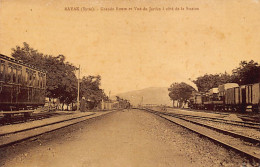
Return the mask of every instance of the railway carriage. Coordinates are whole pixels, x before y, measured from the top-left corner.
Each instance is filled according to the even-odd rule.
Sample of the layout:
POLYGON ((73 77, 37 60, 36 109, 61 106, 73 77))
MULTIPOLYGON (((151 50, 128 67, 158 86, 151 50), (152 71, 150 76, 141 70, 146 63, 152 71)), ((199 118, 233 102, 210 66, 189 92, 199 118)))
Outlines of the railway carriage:
POLYGON ((45 102, 46 78, 46 72, 31 65, 23 63, 23 62, 6 56, 1 54, 0 55, 0 111, 4 111, 17 110, 22 109, 35 108, 39 106, 43 106, 45 102))

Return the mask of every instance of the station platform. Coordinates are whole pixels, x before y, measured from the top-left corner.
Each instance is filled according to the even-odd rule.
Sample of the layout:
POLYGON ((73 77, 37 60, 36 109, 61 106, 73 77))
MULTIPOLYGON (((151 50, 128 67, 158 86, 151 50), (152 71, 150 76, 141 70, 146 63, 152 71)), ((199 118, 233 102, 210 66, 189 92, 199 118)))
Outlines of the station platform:
POLYGON ((92 115, 101 112, 87 112, 69 111, 54 111, 58 113, 66 112, 67 113, 63 115, 61 114, 57 116, 43 119, 39 120, 30 121, 22 123, 16 124, 6 125, 0 126, 0 136, 3 135, 11 133, 14 133, 18 131, 23 131, 24 129, 28 129, 30 128, 42 126, 48 124, 53 124, 53 123, 61 121, 75 118, 83 116, 92 115))

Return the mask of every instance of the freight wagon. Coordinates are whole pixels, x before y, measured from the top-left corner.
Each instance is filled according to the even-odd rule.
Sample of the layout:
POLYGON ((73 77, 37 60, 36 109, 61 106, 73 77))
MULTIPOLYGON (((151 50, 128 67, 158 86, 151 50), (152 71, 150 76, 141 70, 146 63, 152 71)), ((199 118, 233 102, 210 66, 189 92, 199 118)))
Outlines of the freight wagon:
POLYGON ((260 83, 256 83, 254 84, 246 85, 245 88, 245 99, 246 105, 251 107, 253 111, 260 111, 260 83))
POLYGON ((191 98, 190 103, 191 108, 200 109, 216 110, 235 111, 246 111, 246 109, 250 109, 255 112, 259 112, 260 110, 260 83, 251 84, 239 86, 235 83, 226 83, 228 84, 223 84, 218 86, 218 88, 214 88, 205 93, 198 93, 200 92, 193 93, 191 98), (196 101, 198 95, 199 95, 199 99, 203 99, 200 102, 196 101))

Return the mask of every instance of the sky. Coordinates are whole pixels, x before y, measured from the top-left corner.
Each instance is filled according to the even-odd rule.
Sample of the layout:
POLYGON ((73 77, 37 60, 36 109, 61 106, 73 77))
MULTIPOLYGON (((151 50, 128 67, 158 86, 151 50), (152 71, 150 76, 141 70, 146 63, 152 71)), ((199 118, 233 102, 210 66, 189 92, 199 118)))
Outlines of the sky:
POLYGON ((151 87, 168 87, 174 82, 185 82, 192 85, 191 81, 202 75, 228 72, 237 67, 242 60, 253 60, 260 63, 260 4, 258 0, 169 0, 162 1, 148 0, 113 0, 37 0, 0 0, 0 53, 9 56, 11 55, 11 49, 18 45, 22 46, 23 42, 27 42, 30 46, 42 53, 56 56, 62 53, 66 58, 66 60, 77 66, 81 66, 81 75, 102 75, 102 87, 107 94, 110 90, 114 94, 151 87), (84 8, 93 8, 95 11, 80 11, 84 8), (115 7, 129 9, 126 11, 118 11, 115 7), (177 6, 185 10, 175 10, 177 6), (148 10, 135 10, 135 7, 148 10), (105 11, 100 8, 113 9, 105 11), (157 9, 149 12, 150 8, 157 9), (75 10, 68 10, 69 6, 75 10), (166 11, 167 8, 175 9, 166 11), (198 10, 186 10, 192 8, 198 10))

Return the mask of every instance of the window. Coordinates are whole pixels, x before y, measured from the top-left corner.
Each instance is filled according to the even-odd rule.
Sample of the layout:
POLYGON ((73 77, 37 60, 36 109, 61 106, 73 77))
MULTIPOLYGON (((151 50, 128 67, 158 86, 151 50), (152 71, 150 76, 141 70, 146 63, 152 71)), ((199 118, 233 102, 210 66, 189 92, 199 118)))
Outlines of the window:
POLYGON ((36 86, 37 80, 36 76, 36 72, 34 71, 33 70, 32 79, 32 86, 36 86))
POLYGON ((33 86, 33 71, 27 68, 26 71, 26 76, 27 86, 33 86))
POLYGON ((13 83, 17 83, 17 66, 15 65, 14 64, 12 69, 13 69, 12 75, 12 79, 13 83))
POLYGON ((40 72, 38 72, 38 87, 41 88, 42 88, 42 73, 40 72))
POLYGON ((29 86, 32 86, 33 82, 33 76, 31 72, 29 74, 29 86))
POLYGON ((4 65, 5 61, 1 60, 0 61, 0 81, 3 81, 4 80, 4 76, 5 64, 4 65))
POLYGON ((20 66, 18 66, 17 71, 17 83, 20 84, 21 84, 22 76, 22 67, 20 66))
POLYGON ((12 64, 10 63, 9 62, 7 68, 6 77, 5 78, 6 82, 12 82, 12 73, 13 69, 12 68, 12 64))
POLYGON ((25 82, 25 85, 28 85, 29 81, 29 69, 26 68, 25 78, 24 82, 25 80, 24 84, 25 82))

